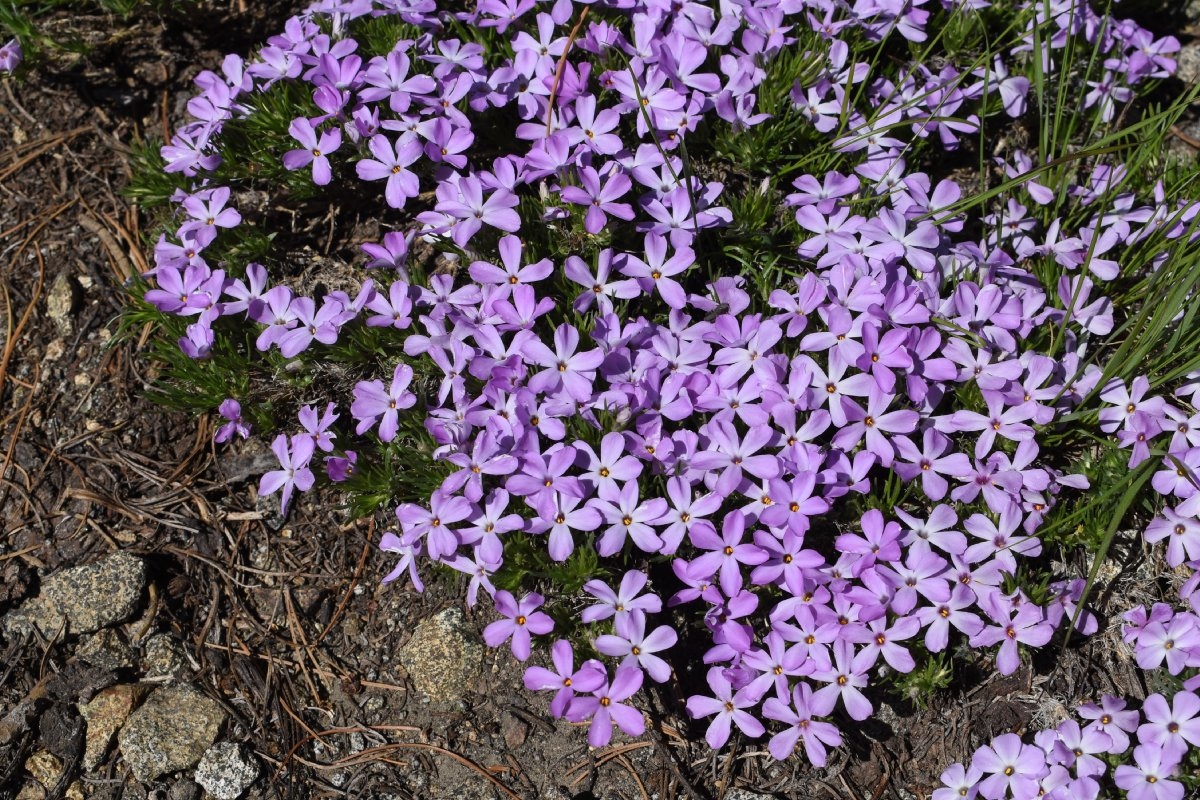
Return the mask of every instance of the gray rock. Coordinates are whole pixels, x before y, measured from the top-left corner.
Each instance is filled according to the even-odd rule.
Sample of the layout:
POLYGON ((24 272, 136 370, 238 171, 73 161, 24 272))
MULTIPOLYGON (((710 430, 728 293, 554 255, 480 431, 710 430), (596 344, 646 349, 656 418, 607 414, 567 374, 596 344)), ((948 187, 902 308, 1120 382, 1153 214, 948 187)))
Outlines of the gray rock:
POLYGON ((1184 15, 1190 22, 1195 23, 1200 22, 1200 0, 1188 0, 1184 9, 1184 15))
POLYGON ((109 670, 118 670, 133 666, 133 650, 114 629, 105 629, 83 639, 77 651, 78 657, 86 663, 99 668, 109 670))
POLYGON ((205 752, 195 772, 195 781, 217 800, 236 800, 259 776, 259 765, 252 755, 247 754, 240 745, 230 742, 223 742, 214 745, 205 752))
POLYGON ((172 785, 167 792, 167 800, 199 800, 202 790, 199 785, 192 780, 187 778, 183 778, 172 785))
POLYGON ((146 692, 144 685, 126 684, 120 684, 106 688, 88 702, 78 707, 87 725, 83 763, 84 769, 95 770, 108 752, 113 737, 125 723, 140 699, 146 692))
POLYGON ((154 635, 145 640, 143 647, 147 678, 170 676, 178 676, 189 668, 187 660, 181 643, 173 635, 163 633, 154 635))
POLYGON ((191 686, 184 684, 163 686, 152 693, 143 705, 131 715, 119 733, 118 740, 121 754, 139 780, 148 781, 168 773, 194 766, 216 739, 227 715, 218 703, 191 686))
POLYGON ((39 595, 5 616, 2 626, 9 637, 23 635, 35 628, 48 638, 58 635, 61 630, 70 635, 91 633, 128 619, 133 615, 144 590, 146 579, 144 561, 126 553, 115 553, 102 561, 61 571, 45 578, 39 595))
POLYGON ((65 274, 59 274, 52 283, 45 298, 47 315, 62 335, 70 334, 73 326, 73 314, 79 305, 80 295, 78 284, 69 276, 65 274))
POLYGON ((484 647, 479 637, 468 624, 461 610, 452 607, 420 622, 408 643, 400 650, 399 657, 416 688, 435 702, 452 703, 462 699, 466 688, 474 682, 481 670, 484 647))
POLYGON ((1176 77, 1185 83, 1194 84, 1200 82, 1200 44, 1185 44, 1176 55, 1177 66, 1176 77))

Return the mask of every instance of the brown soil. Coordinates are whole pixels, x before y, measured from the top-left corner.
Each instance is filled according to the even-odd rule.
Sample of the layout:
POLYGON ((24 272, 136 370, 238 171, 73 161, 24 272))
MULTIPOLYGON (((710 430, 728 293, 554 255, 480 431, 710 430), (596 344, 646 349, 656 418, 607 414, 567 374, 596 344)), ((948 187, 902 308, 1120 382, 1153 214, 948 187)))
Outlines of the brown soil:
MULTIPOLYGON (((544 698, 521 690, 520 668, 505 651, 488 652, 480 678, 455 705, 425 702, 395 657, 419 621, 462 602, 461 585, 434 580, 424 594, 378 584, 392 562, 374 546, 386 520, 348 520, 332 496, 306 497, 283 522, 255 498, 253 475, 265 446, 213 450, 211 421, 154 407, 142 395, 152 377, 136 343, 110 347, 129 275, 147 268, 140 246, 145 221, 120 193, 128 177, 126 146, 177 125, 197 71, 216 67, 225 52, 246 52, 282 26, 288 3, 193 3, 168 20, 151 15, 123 25, 103 16, 61 15, 46 28, 55 35, 77 34, 91 49, 78 61, 54 55, 20 81, 0 78, 0 284, 3 294, 0 424, 0 615, 36 595, 43 576, 123 549, 147 559, 152 583, 138 618, 117 632, 137 649, 151 633, 168 632, 181 641, 198 687, 225 705, 232 721, 221 738, 246 743, 265 768, 248 797, 721 798, 743 789, 765 796, 803 798, 927 798, 941 770, 996 734, 1042 727, 1103 690, 1144 696, 1114 637, 1102 636, 1004 679, 968 655, 954 686, 919 711, 898 699, 863 726, 843 720, 848 742, 823 771, 799 761, 775 763, 763 743, 741 739, 714 755, 684 714, 678 686, 658 693, 648 710, 652 729, 644 739, 589 751, 584 729, 550 719, 544 698)), ((113 673, 79 668, 77 637, 7 640, 0 655, 0 713, 32 699, 29 723, 0 744, 0 797, 66 797, 73 780, 94 798, 192 797, 184 774, 141 785, 115 751, 94 771, 83 771, 78 705, 112 682, 134 683, 145 675, 141 662, 113 673), (39 795, 25 766, 29 756, 44 749, 63 759, 67 775, 39 795)), ((466 612, 478 629, 488 621, 466 612)))

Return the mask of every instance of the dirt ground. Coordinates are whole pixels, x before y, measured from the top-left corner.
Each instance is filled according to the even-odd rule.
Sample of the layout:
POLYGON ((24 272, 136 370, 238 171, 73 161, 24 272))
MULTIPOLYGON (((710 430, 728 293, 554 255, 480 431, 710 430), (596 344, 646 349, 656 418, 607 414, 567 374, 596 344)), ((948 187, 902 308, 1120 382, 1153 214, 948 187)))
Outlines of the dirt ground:
MULTIPOLYGON (((1062 658, 1054 648, 1008 679, 967 655, 952 687, 919 708, 893 697, 867 725, 844 724, 848 742, 823 770, 770 760, 763 742, 741 740, 713 755, 683 712, 680 687, 668 684, 650 700, 651 729, 645 738, 590 751, 584 729, 550 719, 546 698, 521 691, 520 668, 505 651, 488 653, 478 674, 452 703, 430 702, 418 692, 396 656, 420 622, 450 607, 464 608, 468 625, 480 630, 487 621, 463 606, 461 587, 446 579, 431 582, 424 594, 378 584, 393 564, 375 548, 385 520, 349 520, 334 496, 306 496, 284 523, 256 500, 251 473, 265 446, 213 450, 211 421, 165 411, 142 397, 152 377, 135 344, 111 346, 124 295, 121 282, 146 266, 140 247, 145 220, 120 192, 128 177, 126 147, 141 137, 159 138, 178 123, 195 74, 230 52, 245 52, 282 27, 289 3, 191 3, 171 18, 150 16, 122 24, 103 16, 63 16, 49 21, 52 35, 78 34, 90 47, 82 59, 54 56, 21 81, 0 78, 0 287, 3 293, 0 369, 0 616, 36 595, 45 576, 125 550, 146 560, 149 585, 133 621, 115 629, 134 654, 131 664, 104 671, 79 660, 80 637, 16 637, 0 641, 0 715, 26 703, 25 723, 0 736, 0 797, 195 798, 187 770, 142 784, 114 748, 94 770, 82 767, 83 733, 77 706, 111 684, 136 684, 147 676, 145 643, 154 634, 169 634, 183 649, 189 681, 223 705, 230 718, 220 740, 244 743, 263 767, 250 798, 814 798, 927 798, 944 768, 996 734, 1052 725, 1078 703, 1106 691, 1135 696, 1146 694, 1113 631, 1074 645, 1062 658), (44 750, 61 760, 62 778, 39 789, 29 771, 30 756, 44 750)), ((1147 567, 1141 552, 1132 552, 1121 570, 1128 577, 1147 567)))

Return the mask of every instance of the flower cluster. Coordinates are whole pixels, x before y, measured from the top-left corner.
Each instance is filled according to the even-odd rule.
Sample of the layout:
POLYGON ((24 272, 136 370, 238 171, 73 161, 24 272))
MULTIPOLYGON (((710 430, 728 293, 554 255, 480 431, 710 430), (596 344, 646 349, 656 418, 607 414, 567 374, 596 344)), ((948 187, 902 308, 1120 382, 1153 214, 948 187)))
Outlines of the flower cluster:
MULTIPOLYGON (((848 41, 925 40, 931 12, 920 3, 732 2, 478 3, 473 12, 450 16, 424 0, 323 2, 296 18, 249 63, 231 55, 220 73, 203 72, 187 124, 162 151, 166 170, 192 180, 176 198, 181 224, 157 243, 149 304, 190 321, 179 347, 196 359, 219 351, 218 319, 252 325, 257 352, 288 362, 316 354, 365 327, 395 338, 386 374, 357 381, 351 396, 301 410, 302 432, 274 439, 280 469, 263 475, 260 493, 280 491, 282 504, 313 485, 318 450, 333 483, 353 474, 363 450, 337 446, 398 440, 403 415, 421 414, 443 480, 429 498, 403 498, 382 548, 400 557, 388 581, 406 575, 419 590, 422 565, 436 562, 469 576, 468 603, 485 593, 500 615, 484 636, 524 662, 557 625, 536 591, 519 596, 494 586, 510 541, 534 542, 556 564, 587 550, 621 571, 583 586, 596 603, 549 644, 553 667, 529 666, 526 686, 553 692, 552 713, 591 724, 589 741, 607 744, 614 724, 636 736, 644 722, 630 701, 645 683, 671 680, 670 650, 682 636, 702 635, 708 689, 686 703, 716 749, 737 729, 784 759, 798 747, 818 766, 842 736, 827 718, 838 707, 858 721, 873 713, 868 687, 881 672, 914 669, 913 640, 938 653, 958 639, 995 650, 1000 673, 1018 669, 1021 645, 1042 647, 1065 621, 1089 634, 1098 621, 1080 606, 1084 581, 1061 576, 1040 604, 1014 580, 1023 561, 1041 554, 1043 521, 1088 479, 1065 471, 1044 438, 1078 422, 1100 395, 1099 429, 1130 450, 1130 466, 1162 458, 1152 487, 1172 503, 1146 531, 1148 541, 1166 538, 1172 566, 1200 557, 1198 375, 1179 383, 1192 408, 1152 395, 1145 377, 1126 387, 1088 356, 1114 327, 1113 303, 1102 294, 1130 248, 1194 240, 1189 224, 1200 206, 1121 194, 1122 168, 1100 165, 1064 188, 1038 184, 1037 156, 1012 148, 996 160, 1013 185, 987 218, 964 224, 961 187, 907 166, 914 143, 954 150, 991 115, 1025 114, 1031 82, 1015 71, 1034 57, 1050 63, 1076 39, 1097 49, 1106 70, 1083 101, 1107 120, 1140 82, 1170 74, 1177 44, 1068 0, 1027 5, 1028 41, 986 67, 908 65, 897 77, 855 59, 848 41), (221 164, 221 131, 276 84, 302 84, 319 113, 293 118, 281 166, 322 186, 358 179, 414 223, 364 247, 374 276, 357 289, 304 297, 253 262, 234 272, 204 256, 224 232, 243 224, 230 188, 207 180, 221 164), (711 125, 747 131, 768 121, 757 100, 774 62, 804 36, 816 77, 791 89, 791 106, 843 160, 844 168, 796 177, 779 207, 795 237, 792 281, 760 294, 744 276, 713 273, 711 230, 735 222, 723 182, 695 173, 685 144, 711 125), (386 54, 359 56, 354 21, 397 14, 413 31, 386 54), (426 277, 408 259, 418 234, 467 267, 426 277), (579 253, 551 259, 520 236, 535 226, 581 242, 579 253), (498 117, 517 150, 477 163, 478 145, 498 117), (456 22, 493 30, 504 46, 496 54, 455 37, 456 22), (665 606, 694 608, 695 631, 655 622, 665 606), (1041 213, 1066 191, 1080 213, 1047 222, 1041 213), (885 483, 903 488, 899 505, 867 503, 885 483)), ((992 799, 1091 779, 1076 729, 1048 732, 1036 746, 1003 737, 950 777, 992 799)), ((1139 660, 1180 670, 1200 665, 1200 629, 1192 615, 1157 609, 1130 622, 1139 660)), ((1136 756, 1139 769, 1170 772, 1176 748, 1136 756)), ((943 0, 938 14, 975 14, 986 2, 943 0)), ((220 437, 249 433, 231 404, 220 437)), ((1117 742, 1106 734, 1086 746, 1110 751, 1117 742)), ((1158 267, 1166 251, 1140 259, 1158 267)))
POLYGON ((1104 757, 1117 755, 1122 762, 1111 771, 1112 780, 1132 800, 1183 800, 1186 786, 1174 778, 1190 747, 1200 746, 1200 697, 1190 691, 1179 691, 1169 699, 1157 693, 1146 698, 1140 711, 1127 708, 1123 699, 1105 695, 1099 703, 1087 703, 1077 710, 1085 725, 1071 719, 1038 733, 1028 745, 1013 732, 1001 735, 975 752, 968 766, 953 764, 941 776, 943 786, 932 793, 933 800, 1029 798, 1084 800, 1102 797, 1103 780, 1111 767, 1104 757))

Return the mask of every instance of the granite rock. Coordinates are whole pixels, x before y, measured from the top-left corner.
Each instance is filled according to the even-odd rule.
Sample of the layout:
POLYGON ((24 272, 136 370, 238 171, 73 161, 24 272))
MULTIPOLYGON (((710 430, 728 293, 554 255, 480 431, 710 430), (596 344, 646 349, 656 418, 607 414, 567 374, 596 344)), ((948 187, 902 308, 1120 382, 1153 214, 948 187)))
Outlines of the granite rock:
POLYGON ((8 636, 22 636, 35 628, 48 638, 53 638, 61 632, 70 635, 92 633, 130 618, 136 610, 146 584, 145 564, 140 558, 124 553, 116 553, 101 561, 60 571, 43 580, 40 594, 5 616, 2 626, 8 636))
POLYGON ((219 703, 187 684, 167 684, 155 690, 141 707, 132 714, 121 729, 118 738, 121 754, 139 780, 149 781, 165 774, 194 766, 216 739, 227 715, 219 703))
POLYGON ((481 670, 484 648, 482 641, 466 620, 461 610, 450 608, 423 621, 416 628, 411 638, 400 651, 399 657, 415 687, 434 702, 453 703, 461 700, 467 688, 474 683, 481 670))

